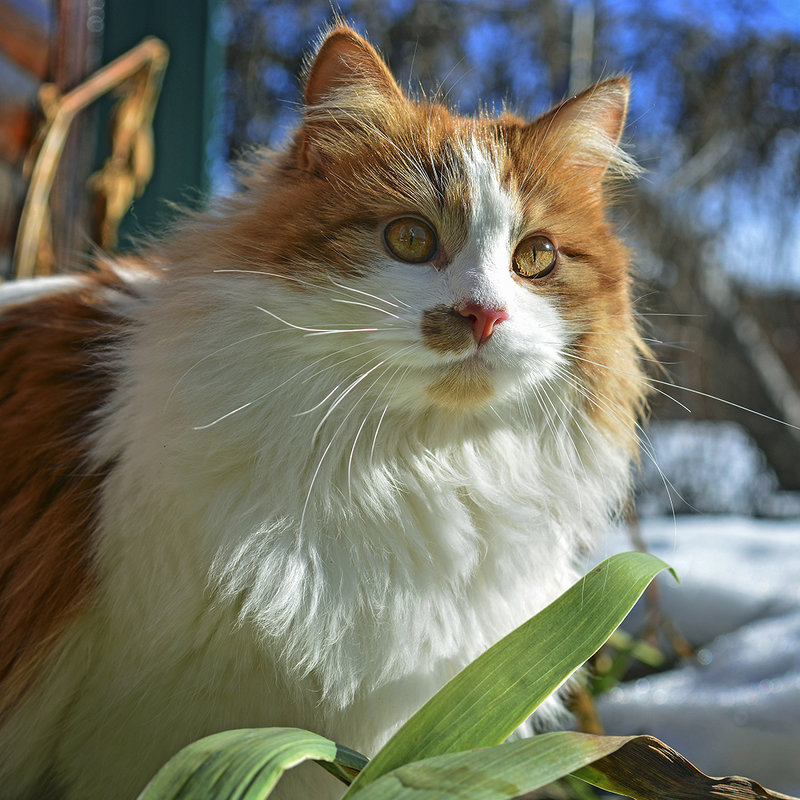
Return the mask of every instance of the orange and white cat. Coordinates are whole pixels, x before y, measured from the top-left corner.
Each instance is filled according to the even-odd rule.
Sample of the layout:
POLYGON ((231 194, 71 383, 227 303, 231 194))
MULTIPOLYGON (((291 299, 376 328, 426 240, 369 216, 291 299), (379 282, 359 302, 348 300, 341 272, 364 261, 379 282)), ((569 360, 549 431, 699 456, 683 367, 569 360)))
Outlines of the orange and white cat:
MULTIPOLYGON (((556 597, 575 579, 575 557, 625 501, 646 387, 630 300, 629 256, 607 219, 608 186, 635 168, 618 146, 629 94, 626 79, 606 80, 529 123, 511 114, 466 118, 430 101, 406 98, 372 47, 347 27, 337 25, 321 42, 307 72, 303 122, 286 151, 257 158, 245 169, 242 192, 182 221, 172 237, 132 262, 106 264, 96 273, 9 284, 0 292, 0 798, 11 800, 134 798, 162 764, 187 742, 226 728, 287 725, 311 729, 369 754, 458 669, 556 597)), ((316 766, 282 780, 277 796, 336 797, 340 785, 316 766)))

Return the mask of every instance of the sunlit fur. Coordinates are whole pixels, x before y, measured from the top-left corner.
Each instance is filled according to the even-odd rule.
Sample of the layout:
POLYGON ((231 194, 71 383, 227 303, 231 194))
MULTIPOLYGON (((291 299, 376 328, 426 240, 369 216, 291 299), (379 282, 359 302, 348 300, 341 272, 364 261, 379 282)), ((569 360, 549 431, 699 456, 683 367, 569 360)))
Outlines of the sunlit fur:
MULTIPOLYGON (((606 81, 529 124, 515 116, 464 118, 433 102, 406 100, 371 47, 345 27, 329 32, 308 68, 305 119, 286 152, 258 158, 244 170, 242 192, 187 220, 138 264, 106 265, 99 275, 12 288, 0 310, 0 446, 14 495, 2 494, 0 624, 4 625, 0 722, 0 797, 5 798, 132 799, 165 760, 191 740, 222 729, 279 725, 307 727, 369 754, 460 667, 556 597, 575 579, 575 557, 624 502, 646 388, 638 357, 643 348, 631 315, 628 255, 605 215, 609 186, 634 168, 618 146, 629 91, 625 79, 606 81), (438 232, 439 250, 430 264, 394 260, 382 243, 385 224, 405 215, 423 217, 438 232), (546 234, 559 247, 558 267, 540 282, 520 278, 511 269, 514 247, 533 233, 546 234), (505 310, 507 316, 479 346, 459 309, 471 304, 505 310)), ((285 778, 279 796, 321 798, 339 793, 336 781, 314 766, 285 778)))

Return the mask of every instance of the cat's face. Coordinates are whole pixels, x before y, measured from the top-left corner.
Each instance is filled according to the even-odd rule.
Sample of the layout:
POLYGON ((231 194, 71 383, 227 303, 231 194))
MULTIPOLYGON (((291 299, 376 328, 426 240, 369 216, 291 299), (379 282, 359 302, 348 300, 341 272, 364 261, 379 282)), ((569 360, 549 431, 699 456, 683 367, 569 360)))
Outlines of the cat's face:
POLYGON ((235 231, 235 243, 259 241, 260 260, 301 296, 293 320, 319 339, 308 343, 311 354, 338 347, 344 352, 356 340, 374 345, 373 359, 360 374, 361 387, 393 381, 392 398, 458 413, 545 391, 545 384, 559 380, 575 388, 595 414, 619 421, 620 396, 631 409, 643 391, 636 357, 640 342, 631 316, 627 252, 607 223, 605 207, 609 180, 635 169, 617 146, 627 107, 628 85, 624 78, 604 82, 530 123, 513 116, 464 118, 434 103, 408 101, 371 47, 348 29, 329 33, 308 72, 305 120, 290 149, 273 171, 258 219, 235 231), (353 337, 323 334, 351 328, 353 337))
POLYGON ((363 217, 351 235, 361 243, 359 257, 347 265, 359 275, 340 275, 339 283, 364 288, 376 296, 371 301, 383 311, 347 316, 361 326, 379 325, 382 340, 392 340, 398 354, 394 360, 408 367, 403 383, 426 401, 449 410, 468 410, 554 375, 564 362, 564 351, 571 337, 552 287, 564 268, 557 230, 540 214, 531 214, 509 168, 508 155, 495 139, 498 133, 474 128, 451 134, 427 164, 430 174, 413 174, 414 186, 390 196, 386 186, 399 187, 400 181, 385 176, 421 157, 412 150, 407 164, 398 166, 395 154, 387 151, 383 165, 373 156, 373 162, 384 179, 370 193, 361 188, 359 210, 363 217))

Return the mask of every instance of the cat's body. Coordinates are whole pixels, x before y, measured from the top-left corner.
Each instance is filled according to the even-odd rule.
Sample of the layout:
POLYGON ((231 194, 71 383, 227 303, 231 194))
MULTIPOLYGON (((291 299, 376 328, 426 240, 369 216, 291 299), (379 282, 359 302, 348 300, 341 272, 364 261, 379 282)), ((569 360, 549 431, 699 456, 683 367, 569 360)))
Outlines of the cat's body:
MULTIPOLYGON (((4 477, 0 491, 0 564, 0 799, 133 797, 165 760, 187 742, 221 729, 279 725, 307 727, 369 754, 460 667, 552 600, 574 580, 575 555, 624 501, 645 386, 637 361, 641 344, 631 316, 627 254, 607 223, 601 181, 630 164, 616 148, 628 95, 624 81, 608 81, 529 125, 513 117, 470 120, 404 98, 368 45, 344 28, 329 33, 309 72, 306 121, 286 155, 253 166, 243 194, 186 223, 174 238, 138 263, 89 276, 15 286, 0 309, 0 430, 4 477)), ((339 790, 320 769, 314 796, 339 790)))

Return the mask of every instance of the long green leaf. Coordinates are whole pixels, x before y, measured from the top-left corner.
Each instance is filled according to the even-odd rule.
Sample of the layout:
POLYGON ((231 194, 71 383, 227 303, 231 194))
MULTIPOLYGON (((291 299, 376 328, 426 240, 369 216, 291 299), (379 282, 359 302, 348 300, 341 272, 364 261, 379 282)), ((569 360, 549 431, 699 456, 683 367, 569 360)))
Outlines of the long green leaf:
POLYGON ((356 778, 345 797, 350 797, 390 770, 420 759, 501 743, 576 669, 598 650, 625 617, 653 577, 668 566, 660 559, 645 553, 625 553, 613 557, 597 566, 554 602, 492 647, 458 674, 407 722, 356 778))
POLYGON ((140 795, 138 800, 205 800, 210 797, 220 800, 261 800, 267 798, 284 771, 308 760, 318 761, 343 780, 353 776, 366 762, 366 758, 319 735, 295 728, 271 728, 234 730, 212 735, 187 746, 169 761, 155 776, 140 795))
POLYGON ((507 800, 546 785, 613 752, 626 740, 613 737, 602 737, 570 732, 556 732, 494 746, 439 756, 407 764, 386 773, 359 792, 359 800, 451 800, 462 797, 471 800, 507 800))

